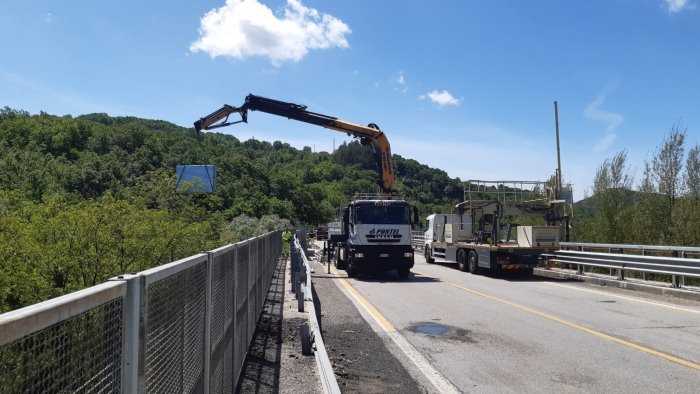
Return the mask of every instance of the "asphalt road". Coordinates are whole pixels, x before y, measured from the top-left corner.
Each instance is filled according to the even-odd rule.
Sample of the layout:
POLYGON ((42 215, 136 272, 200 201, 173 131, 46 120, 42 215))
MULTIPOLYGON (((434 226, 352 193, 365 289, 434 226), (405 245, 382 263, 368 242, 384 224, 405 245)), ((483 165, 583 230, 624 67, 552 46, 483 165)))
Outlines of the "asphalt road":
POLYGON ((393 272, 355 279, 342 279, 333 281, 351 301, 418 381, 427 382, 427 391, 442 392, 454 389, 463 392, 612 392, 656 393, 660 392, 693 393, 700 391, 700 303, 581 283, 548 279, 478 276, 458 271, 455 266, 446 264, 426 264, 421 255, 416 255, 416 265, 409 280, 398 280, 393 272))

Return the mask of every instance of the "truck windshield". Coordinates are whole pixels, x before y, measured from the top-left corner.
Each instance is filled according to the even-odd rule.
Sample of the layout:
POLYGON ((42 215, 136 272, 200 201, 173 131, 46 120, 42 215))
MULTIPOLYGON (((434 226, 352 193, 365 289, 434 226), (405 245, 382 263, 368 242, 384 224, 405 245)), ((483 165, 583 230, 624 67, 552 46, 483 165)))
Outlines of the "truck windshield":
POLYGON ((404 206, 365 206, 356 208, 356 215, 355 219, 356 224, 410 224, 410 216, 408 207, 404 206))

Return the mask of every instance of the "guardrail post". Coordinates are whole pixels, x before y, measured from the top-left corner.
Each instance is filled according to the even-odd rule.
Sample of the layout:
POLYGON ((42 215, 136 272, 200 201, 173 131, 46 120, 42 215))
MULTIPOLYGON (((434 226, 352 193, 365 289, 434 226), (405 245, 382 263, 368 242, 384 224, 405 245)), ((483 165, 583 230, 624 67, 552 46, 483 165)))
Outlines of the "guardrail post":
MULTIPOLYGON (((685 276, 681 276, 680 279, 681 279, 681 283, 680 283, 679 287, 682 286, 684 287, 685 285, 685 276)), ((681 258, 686 258, 686 253, 685 251, 681 251, 681 258)))
POLYGON ((290 245, 291 273, 291 290, 290 288, 291 293, 296 293, 297 289, 296 290, 296 285, 298 273, 298 261, 299 259, 297 254, 297 250, 294 244, 290 245))
POLYGON ((211 356, 211 337, 212 303, 212 295, 213 289, 212 282, 214 257, 212 252, 207 252, 207 265, 205 287, 206 285, 205 296, 205 321, 204 344, 204 380, 203 384, 205 393, 210 393, 210 378, 211 356))
POLYGON ((300 285, 300 290, 297 294, 298 308, 298 312, 304 312, 304 301, 306 297, 304 293, 305 293, 310 290, 309 289, 308 287, 301 287, 300 285))
MULTIPOLYGON (((677 275, 672 275, 671 280, 671 287, 674 288, 680 288, 680 284, 678 283, 678 279, 677 275)), ((671 254, 672 257, 678 257, 678 251, 672 251, 671 254)))
POLYGON ((123 393, 130 393, 143 392, 143 390, 139 390, 139 369, 142 369, 143 344, 140 340, 141 310, 141 304, 143 288, 143 276, 135 274, 130 275, 122 275, 108 280, 113 281, 122 281, 126 282, 126 292, 123 304, 123 314, 124 334, 123 343, 121 388, 123 393))
MULTIPOLYGON (((646 272, 644 271, 642 271, 642 280, 644 281, 648 280, 646 278, 646 272)), ((641 250, 641 255, 644 256, 646 255, 646 250, 644 249, 641 250)))

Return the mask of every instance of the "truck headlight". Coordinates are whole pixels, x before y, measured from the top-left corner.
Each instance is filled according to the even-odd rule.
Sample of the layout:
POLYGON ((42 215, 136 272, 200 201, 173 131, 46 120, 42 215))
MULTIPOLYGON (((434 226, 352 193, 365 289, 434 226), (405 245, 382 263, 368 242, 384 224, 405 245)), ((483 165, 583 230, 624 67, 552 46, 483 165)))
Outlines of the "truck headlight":
POLYGON ((355 257, 358 258, 364 258, 364 254, 362 253, 355 253, 355 257))
POLYGON ((413 257, 413 253, 411 252, 405 252, 404 255, 404 257, 408 258, 413 257))

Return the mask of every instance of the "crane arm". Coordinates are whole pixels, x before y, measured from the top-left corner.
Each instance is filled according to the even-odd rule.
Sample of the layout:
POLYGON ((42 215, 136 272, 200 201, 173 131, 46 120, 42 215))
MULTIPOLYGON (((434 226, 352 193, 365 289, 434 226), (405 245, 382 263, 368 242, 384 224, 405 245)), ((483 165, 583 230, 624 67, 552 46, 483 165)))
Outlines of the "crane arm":
POLYGON ((320 126, 329 129, 345 133, 359 139, 363 145, 372 145, 375 150, 375 154, 381 175, 381 188, 383 194, 391 194, 395 176, 389 141, 385 135, 375 123, 364 126, 344 121, 334 117, 308 111, 306 106, 267 98, 250 94, 246 98, 244 104, 240 107, 225 105, 220 109, 200 119, 193 124, 198 132, 202 130, 208 130, 243 122, 247 123, 247 116, 248 110, 259 111, 295 120, 320 126), (229 116, 237 112, 242 118, 237 121, 228 121, 229 116))

